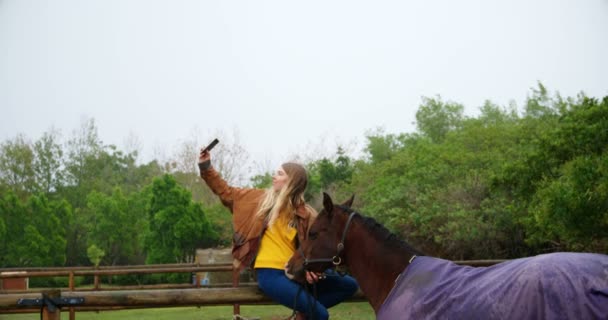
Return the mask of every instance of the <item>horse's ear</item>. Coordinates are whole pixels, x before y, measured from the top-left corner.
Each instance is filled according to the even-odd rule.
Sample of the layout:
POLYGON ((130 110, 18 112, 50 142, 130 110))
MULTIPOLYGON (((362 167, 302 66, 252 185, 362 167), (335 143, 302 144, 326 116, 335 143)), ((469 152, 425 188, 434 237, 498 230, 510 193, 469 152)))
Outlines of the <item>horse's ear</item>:
POLYGON ((323 205, 326 212, 330 215, 332 214, 334 205, 333 206, 333 202, 331 198, 328 194, 324 192, 323 195, 323 205))
POLYGON ((353 194, 350 198, 343 203, 342 206, 349 207, 349 208, 353 206, 352 205, 354 200, 355 195, 353 194))

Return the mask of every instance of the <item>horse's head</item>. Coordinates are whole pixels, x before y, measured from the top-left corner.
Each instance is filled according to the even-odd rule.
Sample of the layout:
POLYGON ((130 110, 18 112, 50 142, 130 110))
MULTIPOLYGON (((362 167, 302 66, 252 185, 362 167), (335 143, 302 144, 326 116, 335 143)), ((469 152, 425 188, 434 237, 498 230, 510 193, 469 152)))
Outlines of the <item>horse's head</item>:
POLYGON ((329 195, 323 193, 323 209, 319 214, 310 228, 304 240, 289 261, 286 270, 286 275, 290 278, 303 283, 305 280, 305 271, 321 272, 331 267, 339 265, 343 262, 342 252, 344 248, 344 241, 349 223, 352 216, 347 215, 344 207, 351 207, 354 197, 352 197, 340 206, 335 205, 329 195))

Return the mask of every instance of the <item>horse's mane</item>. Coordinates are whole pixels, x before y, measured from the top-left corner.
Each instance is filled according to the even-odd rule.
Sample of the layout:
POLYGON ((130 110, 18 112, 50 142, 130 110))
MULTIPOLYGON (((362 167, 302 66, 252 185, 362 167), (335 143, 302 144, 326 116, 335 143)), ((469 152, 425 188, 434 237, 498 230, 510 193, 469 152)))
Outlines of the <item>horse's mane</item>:
POLYGON ((371 217, 365 216, 359 213, 348 207, 343 206, 339 206, 343 211, 344 214, 348 215, 354 211, 355 213, 353 219, 361 219, 365 227, 369 230, 373 237, 381 241, 386 245, 391 248, 398 249, 402 249, 415 254, 420 255, 424 255, 422 252, 416 249, 403 240, 393 233, 388 230, 388 229, 371 217))

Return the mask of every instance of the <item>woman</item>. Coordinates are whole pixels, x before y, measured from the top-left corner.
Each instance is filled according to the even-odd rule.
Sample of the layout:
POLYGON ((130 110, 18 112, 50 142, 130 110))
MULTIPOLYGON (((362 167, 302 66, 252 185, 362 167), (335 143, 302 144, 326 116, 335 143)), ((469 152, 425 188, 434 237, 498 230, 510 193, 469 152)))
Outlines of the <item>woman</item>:
POLYGON ((285 163, 274 174, 271 187, 267 189, 237 188, 228 185, 212 167, 209 152, 201 150, 198 163, 201 176, 214 193, 219 196, 220 200, 233 214, 234 231, 232 252, 237 270, 241 271, 249 265, 255 269, 259 286, 262 291, 276 302, 298 311, 297 319, 304 319, 306 313, 309 319, 328 319, 329 315, 327 309, 352 296, 359 287, 353 277, 346 276, 342 277, 334 273, 324 274, 307 273, 306 277, 309 284, 316 283, 317 299, 313 298, 301 285, 288 279, 284 272, 285 265, 295 251, 298 242, 303 240, 317 213, 314 209, 305 203, 304 194, 307 184, 307 173, 301 165, 293 163, 285 163))

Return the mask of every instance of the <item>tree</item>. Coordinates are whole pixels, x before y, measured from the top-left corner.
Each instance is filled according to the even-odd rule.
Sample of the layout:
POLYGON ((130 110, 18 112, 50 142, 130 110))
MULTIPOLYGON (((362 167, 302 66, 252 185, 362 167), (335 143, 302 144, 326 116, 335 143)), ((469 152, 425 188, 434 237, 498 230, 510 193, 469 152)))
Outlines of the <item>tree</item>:
MULTIPOLYGON (((97 134, 97 129, 92 119, 83 123, 79 131, 76 131, 68 143, 68 156, 66 162, 66 183, 59 189, 58 196, 63 197, 71 203, 74 209, 74 219, 68 230, 68 264, 73 265, 87 264, 89 262, 86 252, 91 224, 88 224, 95 219, 94 215, 99 214, 96 210, 96 206, 88 206, 88 196, 93 192, 109 195, 113 193, 115 188, 119 187, 126 197, 138 192, 156 176, 160 171, 156 162, 137 167, 134 154, 126 154, 113 145, 103 145, 97 134)), ((116 251, 103 248, 107 253, 105 259, 114 259, 124 261, 116 251)), ((109 260, 105 263, 115 263, 109 260)))
POLYGON ((33 165, 34 153, 30 144, 23 135, 18 135, 12 140, 6 141, 0 145, 0 183, 6 186, 12 190, 22 198, 26 198, 30 194, 36 191, 36 184, 35 173, 33 165))
POLYGON ((367 143, 364 151, 370 155, 370 160, 374 163, 379 163, 391 159, 394 155, 401 147, 401 136, 397 136, 393 134, 385 134, 382 129, 376 129, 378 130, 368 132, 366 135, 367 143))
POLYGON ((526 99, 526 104, 524 109, 524 113, 525 117, 532 118, 541 118, 549 116, 553 116, 559 113, 562 106, 563 106, 561 96, 560 98, 558 94, 557 100, 561 103, 558 103, 553 99, 551 97, 548 90, 539 81, 537 84, 537 88, 531 88, 532 93, 533 94, 526 99))
POLYGON ((35 175, 37 190, 48 195, 52 192, 57 191, 63 184, 62 162, 63 150, 58 142, 59 132, 52 130, 46 133, 38 140, 34 144, 33 150, 34 154, 33 163, 33 168, 35 175))
POLYGON ((339 147, 337 153, 336 152, 337 157, 334 162, 325 157, 317 162, 320 179, 322 187, 325 188, 329 187, 330 185, 338 182, 343 183, 349 183, 352 175, 353 170, 350 158, 345 154, 343 149, 339 147))
POLYGON ((597 156, 580 156, 570 161, 560 168, 561 174, 557 179, 549 180, 543 180, 531 204, 530 210, 532 215, 527 220, 527 226, 530 233, 529 241, 534 244, 541 244, 550 243, 556 250, 605 252, 608 248, 608 149, 604 154, 597 156))
POLYGON ((146 239, 147 263, 169 263, 188 262, 194 255, 196 248, 207 247, 217 244, 219 236, 212 228, 205 215, 200 204, 194 203, 190 192, 179 186, 174 178, 169 175, 165 175, 154 180, 152 186, 152 195, 149 207, 149 229, 146 239))
POLYGON ((229 246, 232 242, 234 232, 231 218, 232 218, 231 212, 223 205, 220 203, 207 206, 202 206, 206 217, 213 229, 217 233, 218 237, 217 241, 217 245, 225 246, 229 246))
MULTIPOLYGON (((584 250, 605 251, 608 247, 606 230, 608 217, 608 185, 606 181, 608 166, 606 159, 608 152, 608 96, 601 101, 580 95, 578 101, 570 100, 567 105, 559 107, 559 115, 554 115, 551 127, 545 127, 539 138, 530 142, 534 151, 528 154, 524 159, 526 166, 519 167, 511 172, 515 181, 519 181, 515 190, 523 203, 527 205, 531 214, 523 220, 530 236, 529 243, 540 247, 561 250, 584 250), (530 174, 531 168, 538 168, 530 174)), ((561 100, 554 103, 560 104, 561 100)))
POLYGON ((417 127, 420 132, 428 137, 435 142, 442 142, 448 132, 458 129, 461 125, 462 121, 464 118, 463 113, 464 107, 460 104, 450 102, 444 103, 440 97, 432 98, 424 97, 421 105, 416 113, 417 127))
POLYGON ((105 252, 93 244, 87 249, 87 256, 88 256, 90 261, 92 262, 95 267, 98 267, 102 259, 105 255, 105 252))
POLYGON ((250 180, 253 188, 265 189, 270 187, 271 185, 272 187, 272 174, 268 172, 266 172, 266 173, 253 176, 250 180))
POLYGON ((91 159, 96 159, 103 147, 102 143, 98 136, 97 129, 95 125, 94 119, 83 120, 79 130, 74 131, 71 138, 67 141, 67 159, 65 164, 66 184, 62 192, 63 196, 68 199, 75 209, 85 208, 86 204, 86 196, 93 187, 89 182, 94 181, 98 173, 90 169, 90 165, 91 159))
POLYGON ((140 195, 134 193, 129 199, 124 195, 120 187, 116 187, 110 196, 94 191, 89 194, 87 201, 87 209, 90 214, 86 223, 87 228, 89 231, 86 236, 89 246, 95 245, 105 253, 102 261, 107 265, 114 265, 135 264, 141 262, 136 259, 141 256, 141 251, 140 242, 138 236, 145 224, 144 219, 146 219, 144 207, 136 205, 134 200, 140 195))
POLYGON ((480 114, 478 120, 484 124, 484 126, 494 126, 501 125, 507 123, 514 124, 518 119, 516 108, 513 104, 510 109, 502 108, 488 100, 486 100, 483 105, 480 109, 480 114))
MULTIPOLYGON (((352 177, 353 189, 359 196, 362 211, 373 216, 392 230, 428 253, 456 259, 516 256, 521 245, 525 246, 522 234, 515 232, 522 227, 506 208, 509 202, 499 188, 495 194, 491 180, 506 164, 517 156, 513 151, 519 139, 516 111, 509 112, 487 101, 478 119, 460 118, 455 126, 428 126, 432 129, 446 128, 450 130, 411 134, 377 136, 369 140, 367 150, 376 152, 369 163, 359 163, 352 177), (380 158, 378 154, 391 155, 380 158), (384 150, 381 154, 376 150, 384 150)), ((435 108, 440 104, 432 101, 435 108)))
POLYGON ((6 267, 60 266, 64 264, 66 248, 65 230, 61 222, 63 216, 71 214, 71 210, 66 201, 49 201, 44 195, 32 196, 25 200, 20 200, 12 191, 0 198, 0 216, 6 227, 6 242, 0 244, 0 265, 6 267))

